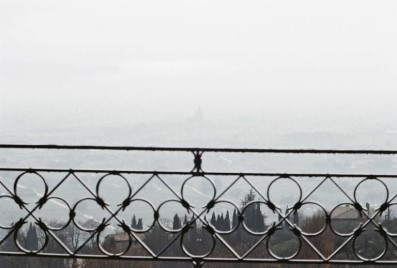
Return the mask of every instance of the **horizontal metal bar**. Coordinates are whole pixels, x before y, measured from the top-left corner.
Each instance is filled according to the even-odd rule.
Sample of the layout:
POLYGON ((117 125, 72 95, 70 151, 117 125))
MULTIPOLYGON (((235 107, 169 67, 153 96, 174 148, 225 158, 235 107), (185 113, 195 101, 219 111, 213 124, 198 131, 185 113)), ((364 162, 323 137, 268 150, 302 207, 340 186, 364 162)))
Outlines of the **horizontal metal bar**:
MULTIPOLYGON (((397 265, 397 261, 384 260, 372 261, 350 260, 330 260, 326 261, 319 259, 297 259, 281 260, 262 258, 246 258, 242 259, 232 258, 222 258, 206 257, 201 259, 206 262, 221 263, 271 263, 275 264, 280 263, 295 265, 300 264, 323 264, 321 265, 329 264, 340 265, 344 264, 365 265, 397 265)), ((184 262, 193 260, 192 258, 186 257, 178 257, 160 256, 155 259, 150 256, 127 256, 129 255, 119 256, 93 255, 89 254, 79 254, 71 255, 59 253, 44 253, 28 254, 20 252, 0 252, 0 256, 30 257, 47 258, 67 258, 71 259, 76 258, 88 259, 111 260, 124 260, 145 261, 149 261, 160 262, 158 261, 184 262)))
POLYGON ((265 149, 243 148, 218 148, 182 147, 150 147, 128 146, 106 146, 84 145, 48 145, 34 144, 36 145, 28 144, 0 144, 0 149, 46 149, 69 150, 107 150, 130 151, 162 151, 193 152, 197 151, 204 152, 215 152, 238 153, 274 153, 297 154, 361 154, 384 155, 397 155, 397 150, 346 150, 324 149, 265 149))
POLYGON ((368 177, 387 178, 397 178, 397 175, 389 174, 344 174, 340 173, 336 174, 326 173, 269 173, 235 172, 198 172, 191 171, 187 172, 181 171, 169 171, 131 170, 108 170, 86 169, 57 169, 35 168, 6 168, 0 167, 0 171, 21 172, 55 172, 66 173, 70 172, 75 173, 96 173, 137 174, 146 174, 151 175, 155 174, 162 175, 172 175, 209 176, 256 176, 279 177, 285 176, 298 177, 345 177, 364 178, 368 177))

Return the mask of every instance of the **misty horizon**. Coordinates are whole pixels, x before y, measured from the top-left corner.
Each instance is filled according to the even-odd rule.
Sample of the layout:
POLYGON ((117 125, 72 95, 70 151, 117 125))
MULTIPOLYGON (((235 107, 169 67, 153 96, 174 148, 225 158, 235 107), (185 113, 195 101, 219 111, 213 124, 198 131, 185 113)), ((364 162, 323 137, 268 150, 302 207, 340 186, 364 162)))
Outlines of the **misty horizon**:
POLYGON ((327 147, 396 148, 397 110, 396 104, 397 36, 394 26, 397 22, 397 3, 390 1, 374 4, 370 1, 344 1, 320 4, 316 1, 285 2, 255 1, 242 3, 237 1, 192 1, 154 1, 142 3, 127 3, 103 1, 69 1, 56 3, 1 0, 0 6, 0 137, 5 143, 102 143, 135 145, 214 146, 251 146, 272 147, 295 142, 296 147, 322 145, 304 141, 319 132, 339 136, 340 143, 323 144, 327 147), (281 134, 303 133, 304 138, 287 138, 288 142, 266 140, 266 136, 276 136, 281 134), (204 118, 200 126, 205 136, 194 136, 198 129, 191 120, 199 108, 204 118), (95 133, 111 132, 125 128, 125 138, 119 139, 116 132, 106 139, 98 137, 95 133), (189 141, 178 142, 173 128, 179 128, 192 137, 189 141), (233 137, 244 134, 250 143, 233 137), (156 130, 163 134, 149 139, 141 137, 152 136, 156 130), (263 135, 263 141, 255 142, 257 135, 263 135), (360 140, 359 144, 351 144, 354 139, 360 140), (344 139, 343 135, 355 137, 344 139))

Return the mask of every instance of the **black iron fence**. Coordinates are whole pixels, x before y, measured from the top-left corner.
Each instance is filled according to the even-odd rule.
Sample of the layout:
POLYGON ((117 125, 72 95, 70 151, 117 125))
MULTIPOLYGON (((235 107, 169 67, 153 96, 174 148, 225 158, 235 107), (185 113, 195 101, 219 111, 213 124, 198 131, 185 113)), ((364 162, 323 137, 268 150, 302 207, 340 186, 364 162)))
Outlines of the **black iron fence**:
MULTIPOLYGON (((397 176, 393 171, 396 166, 393 158, 397 151, 365 150, 301 150, 133 147, 33 145, 0 145, 2 152, 0 172, 0 261, 2 268, 21 265, 48 267, 96 267, 112 265, 130 267, 177 266, 185 267, 190 262, 196 267, 209 266, 252 265, 256 267, 326 265, 397 265, 397 176), (130 170, 124 169, 108 170, 102 169, 34 167, 16 167, 8 160, 8 150, 44 150, 48 152, 55 150, 78 151, 117 151, 148 152, 147 158, 138 161, 150 162, 150 154, 154 152, 191 153, 192 166, 187 170, 130 170), (347 165, 334 167, 344 172, 332 172, 332 166, 326 165, 327 172, 304 173, 208 171, 203 168, 205 154, 238 154, 241 160, 248 154, 271 155, 311 155, 315 159, 320 155, 331 155, 337 158, 342 155, 363 156, 390 156, 388 172, 381 174, 346 172, 358 165, 368 166, 370 162, 355 158, 347 165)), ((233 165, 233 161, 226 159, 229 165, 233 165)))

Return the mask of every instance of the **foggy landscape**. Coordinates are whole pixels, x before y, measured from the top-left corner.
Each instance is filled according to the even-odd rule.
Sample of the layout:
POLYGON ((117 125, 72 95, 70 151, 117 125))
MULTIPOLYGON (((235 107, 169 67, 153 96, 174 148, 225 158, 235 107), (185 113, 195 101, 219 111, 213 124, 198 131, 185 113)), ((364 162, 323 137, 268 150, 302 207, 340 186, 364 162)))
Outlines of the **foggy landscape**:
POLYGON ((58 3, 2 0, 0 14, 0 127, 1 140, 5 143, 42 143, 186 146, 360 148, 394 148, 397 133, 396 106, 397 35, 395 30, 397 7, 393 1, 378 3, 355 1, 320 4, 315 1, 291 2, 252 1, 248 4, 236 1, 170 1, 149 1, 141 4, 107 1, 70 1, 58 3), (195 124, 194 116, 200 108, 202 113, 202 121, 195 124))
MULTIPOLYGON (((375 150, 397 150, 397 18, 397 3, 393 1, 334 1, 327 3, 316 1, 145 1, 140 3, 121 1, 28 1, 0 0, 0 144, 34 144, 228 148, 375 150)), ((256 209, 261 212, 263 228, 267 230, 281 218, 266 206, 267 189, 280 173, 397 175, 397 159, 395 155, 305 155, 205 152, 202 156, 202 172, 271 173, 275 176, 246 176, 250 184, 242 180, 227 188, 238 176, 209 175, 211 182, 197 180, 184 184, 189 176, 162 173, 145 185, 152 174, 134 174, 127 171, 162 172, 190 172, 196 167, 191 152, 111 151, 83 150, 26 150, 0 148, 0 211, 0 242, 7 235, 9 227, 27 214, 12 199, 9 191, 21 172, 5 170, 9 168, 63 169, 56 173, 42 173, 50 190, 73 169, 118 170, 125 177, 125 181, 117 175, 110 175, 97 190, 97 183, 104 174, 77 172, 66 179, 55 195, 64 199, 50 199, 39 213, 46 224, 60 224, 68 221, 69 209, 75 205, 76 222, 98 226, 108 215, 93 198, 98 193, 114 211, 129 197, 128 189, 137 194, 134 199, 149 199, 154 209, 159 209, 160 226, 171 229, 194 219, 194 214, 177 202, 162 204, 165 200, 175 200, 183 198, 204 208, 215 196, 233 203, 238 207, 225 203, 205 213, 207 223, 214 214, 235 216, 224 231, 235 228, 236 211, 253 201, 262 202, 256 209)), ((325 177, 302 177, 295 178, 302 188, 298 189, 292 181, 275 185, 270 192, 284 216, 299 199, 299 190, 306 197, 325 177)), ((372 181, 357 187, 362 178, 340 178, 337 183, 351 197, 359 187, 358 199, 363 206, 380 207, 385 201, 384 187, 372 181)), ((137 201, 119 215, 129 225, 133 217, 143 222, 137 233, 143 229, 153 235, 157 227, 153 209, 145 202, 137 201)), ((327 180, 306 202, 319 202, 329 212, 342 204, 352 202, 334 185, 327 180)), ((45 187, 40 178, 34 173, 24 175, 16 187, 30 210, 44 195, 45 187)), ((308 227, 322 210, 310 203, 297 213, 308 227)), ((99 237, 105 246, 106 236, 121 231, 117 221, 112 220, 99 237)), ((397 194, 397 183, 392 179, 384 179, 390 198, 397 194)), ((397 218, 397 209, 388 210, 388 220, 397 218)), ((383 214, 379 219, 387 221, 383 214)), ((36 222, 32 217, 27 222, 36 222)))

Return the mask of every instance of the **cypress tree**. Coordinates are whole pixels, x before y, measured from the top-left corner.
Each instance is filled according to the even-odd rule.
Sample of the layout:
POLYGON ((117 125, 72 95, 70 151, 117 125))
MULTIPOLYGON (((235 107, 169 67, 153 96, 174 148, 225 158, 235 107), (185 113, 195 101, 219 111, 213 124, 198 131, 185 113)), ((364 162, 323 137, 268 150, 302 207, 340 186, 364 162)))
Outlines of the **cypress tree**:
POLYGON ((175 214, 174 218, 173 219, 173 229, 176 230, 180 229, 181 227, 181 221, 178 215, 179 214, 175 214))
POLYGON ((212 216, 210 222, 212 226, 216 228, 216 219, 215 214, 213 211, 212 216))
POLYGON ((232 228, 235 228, 238 224, 238 220, 237 211, 235 208, 232 216, 232 228))
POLYGON ((187 216, 185 213, 183 224, 183 226, 186 226, 188 223, 187 216))
POLYGON ((253 188, 251 188, 247 194, 246 194, 244 198, 241 202, 242 209, 250 202, 254 201, 256 197, 256 194, 253 188))
MULTIPOLYGON (((255 228, 255 205, 250 205, 249 207, 245 209, 244 216, 246 225, 252 230, 256 229, 255 228)), ((249 202, 255 201, 256 195, 256 194, 253 188, 252 187, 241 202, 241 209, 243 210, 249 202)))
POLYGON ((225 227, 225 231, 229 231, 230 229, 230 222, 229 211, 227 211, 225 218, 225 225, 224 223, 225 227))
POLYGON ((260 205, 258 202, 256 205, 256 210, 255 217, 256 215, 255 225, 256 231, 260 231, 259 232, 266 230, 265 229, 264 217, 261 211, 260 205))
POLYGON ((26 247, 29 251, 30 250, 34 251, 38 249, 38 239, 36 230, 35 225, 34 227, 32 223, 30 223, 29 228, 27 232, 26 239, 26 247))
POLYGON ((136 226, 136 229, 139 230, 143 230, 143 222, 141 217, 140 219, 139 217, 138 222, 136 226))
POLYGON ((255 205, 253 204, 254 205, 250 205, 245 211, 245 221, 247 225, 251 230, 255 230, 255 205))
POLYGON ((221 230, 222 226, 221 228, 221 218, 219 214, 218 215, 216 221, 216 228, 217 230, 221 230))
POLYGON ((133 229, 137 229, 137 223, 135 215, 133 215, 132 222, 131 221, 131 226, 133 229))

